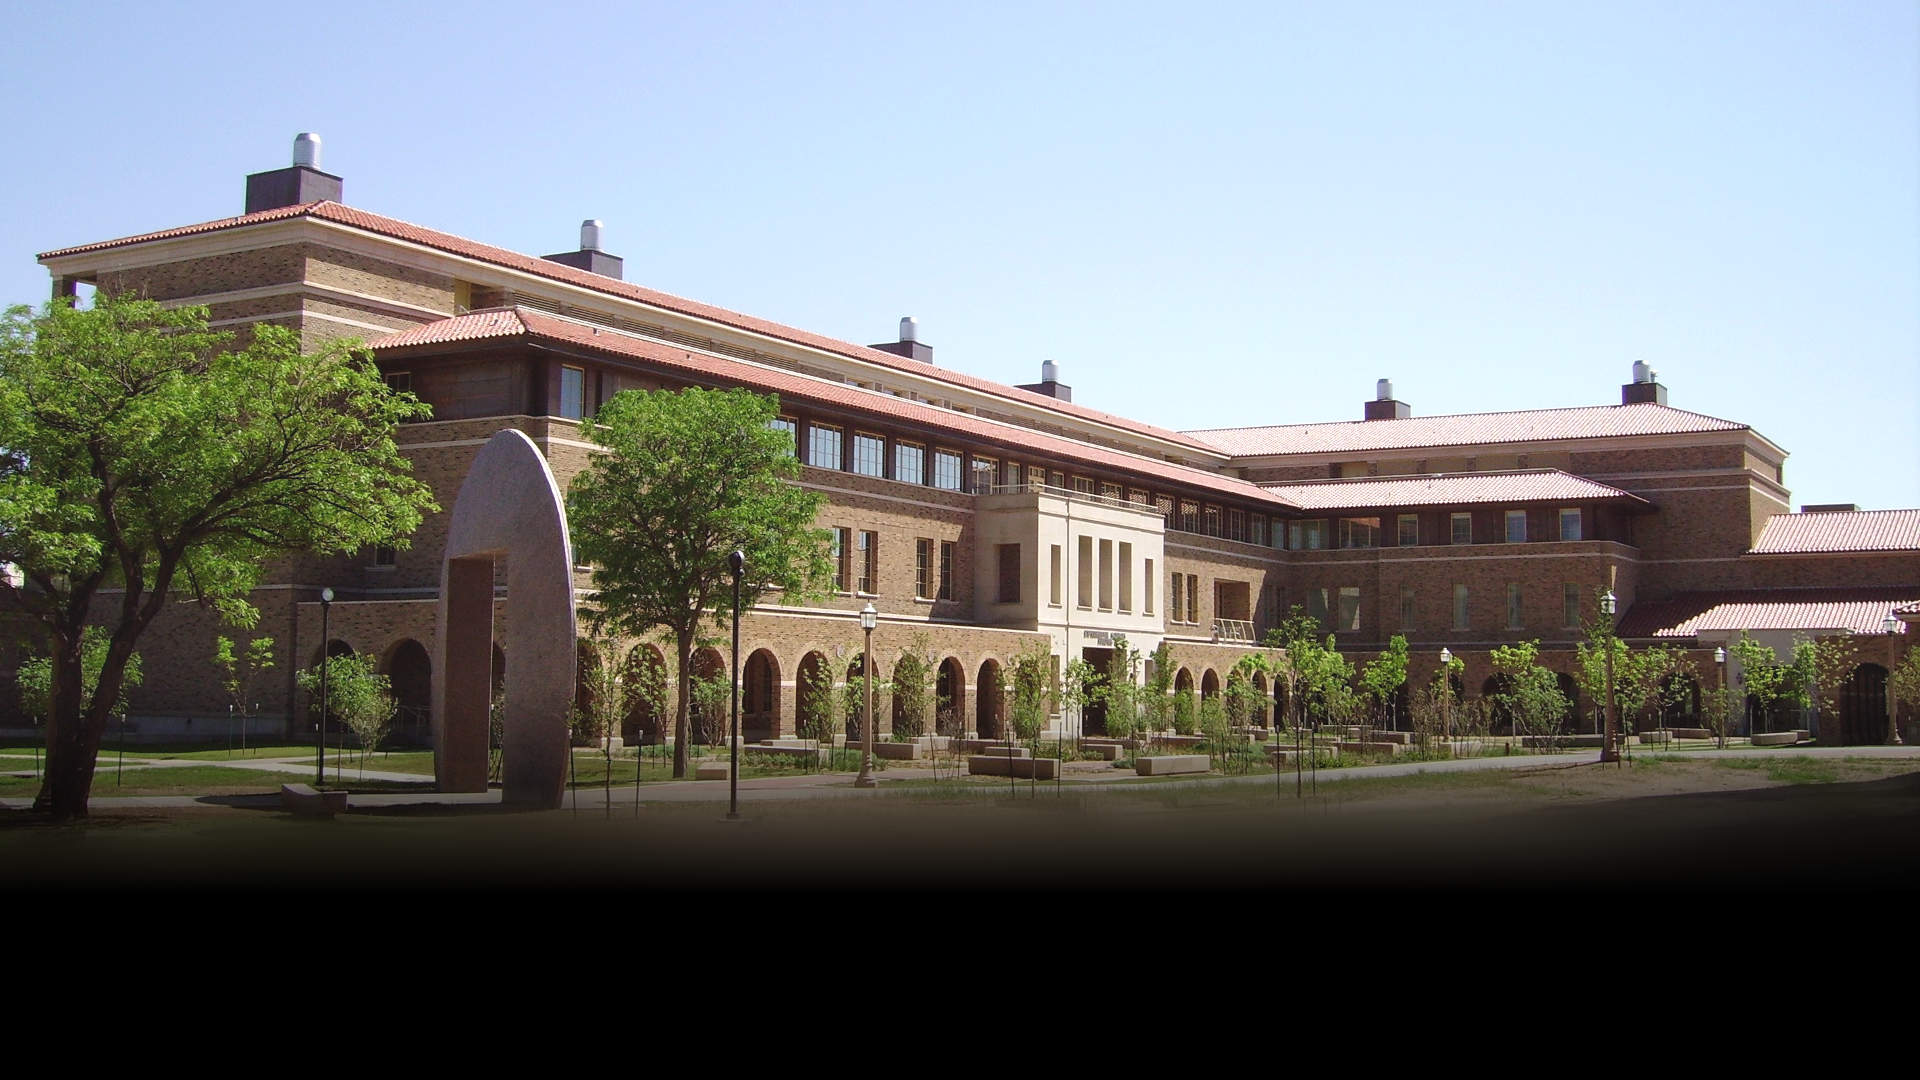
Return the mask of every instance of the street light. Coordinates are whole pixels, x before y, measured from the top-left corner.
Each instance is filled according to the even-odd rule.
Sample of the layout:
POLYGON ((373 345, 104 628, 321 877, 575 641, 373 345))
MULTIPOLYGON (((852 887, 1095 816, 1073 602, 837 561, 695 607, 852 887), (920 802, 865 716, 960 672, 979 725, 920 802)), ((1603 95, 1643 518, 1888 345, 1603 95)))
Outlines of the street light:
POLYGON ((1445 728, 1450 750, 1452 741, 1450 708, 1452 695, 1451 680, 1451 665, 1453 657, 1449 649, 1443 646, 1440 655, 1443 690, 1443 724, 1445 728))
POLYGON ((1896 640, 1900 630, 1900 621, 1891 612, 1883 619, 1882 628, 1887 636, 1888 648, 1887 676, 1884 693, 1886 705, 1888 727, 1886 741, 1886 745, 1902 745, 1902 740, 1898 731, 1896 720, 1896 703, 1893 691, 1892 677, 1895 666, 1896 640))
POLYGON ((1714 654, 1714 661, 1716 665, 1720 702, 1725 711, 1720 716, 1719 722, 1718 743, 1720 749, 1725 749, 1727 744, 1727 729, 1732 720, 1731 702, 1727 698, 1726 692, 1725 665, 1727 654, 1724 647, 1716 647, 1714 654))
POLYGON ((1617 763, 1621 758, 1615 745, 1616 723, 1616 708, 1614 690, 1614 667, 1612 646, 1615 640, 1613 618, 1617 608, 1617 598, 1610 589, 1601 596, 1601 610, 1606 619, 1607 632, 1605 662, 1606 705, 1605 722, 1601 761, 1617 763))
POLYGON ((741 586, 745 562, 744 551, 736 549, 727 558, 733 578, 733 596, 732 685, 730 731, 730 805, 727 820, 739 820, 737 793, 739 761, 740 637, 740 608, 741 586))
POLYGON ((870 788, 875 786, 876 782, 871 773, 873 738, 872 635, 877 623, 877 610, 870 601, 862 610, 859 616, 864 635, 864 645, 862 657, 863 671, 863 744, 861 768, 855 782, 855 787, 870 788))
POLYGON ((334 592, 330 587, 321 589, 319 594, 323 612, 322 643, 322 668, 320 718, 317 731, 316 750, 316 785, 324 785, 324 744, 327 712, 329 643, 330 633, 329 627, 330 605, 334 598, 334 592))

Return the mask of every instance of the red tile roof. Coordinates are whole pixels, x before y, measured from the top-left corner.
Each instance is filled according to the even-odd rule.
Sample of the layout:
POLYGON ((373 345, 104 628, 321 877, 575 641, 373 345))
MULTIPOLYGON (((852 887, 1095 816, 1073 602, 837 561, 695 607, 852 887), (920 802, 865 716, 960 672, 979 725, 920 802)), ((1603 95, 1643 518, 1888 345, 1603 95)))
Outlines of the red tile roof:
POLYGON ((367 347, 377 352, 495 339, 524 338, 575 346, 778 394, 784 400, 801 400, 892 419, 964 437, 1019 447, 1048 458, 1075 461, 1127 474, 1146 476, 1278 508, 1293 508, 1288 499, 1236 478, 1063 438, 862 388, 666 344, 525 308, 512 308, 458 316, 369 340, 367 347))
POLYGON ((1401 419, 1197 430, 1184 432, 1236 457, 1333 452, 1352 453, 1404 449, 1627 436, 1745 430, 1744 425, 1654 403, 1436 416, 1401 419))
POLYGON ((1265 489, 1293 501, 1306 510, 1320 511, 1406 507, 1458 506, 1497 503, 1626 501, 1646 507, 1646 500, 1619 489, 1554 469, 1540 469, 1498 472, 1333 479, 1314 481, 1261 484, 1265 489))
POLYGON ((1683 638, 1706 632, 1727 632, 1743 630, 1846 630, 1855 633, 1883 633, 1882 622, 1893 609, 1920 601, 1920 585, 1901 587, 1829 588, 1718 591, 1681 594, 1668 601, 1636 604, 1620 623, 1619 633, 1626 638, 1683 638))
POLYGON ((1208 454, 1220 453, 1213 445, 1176 432, 959 372, 664 293, 536 257, 529 256, 328 201, 318 201, 156 232, 44 252, 40 260, 305 216, 312 217, 556 280, 682 314, 959 386, 1011 401, 1161 440, 1208 454))
POLYGON ((1891 551, 1920 551, 1920 508, 1876 511, 1847 511, 1776 514, 1769 518, 1751 551, 1754 555, 1891 551))

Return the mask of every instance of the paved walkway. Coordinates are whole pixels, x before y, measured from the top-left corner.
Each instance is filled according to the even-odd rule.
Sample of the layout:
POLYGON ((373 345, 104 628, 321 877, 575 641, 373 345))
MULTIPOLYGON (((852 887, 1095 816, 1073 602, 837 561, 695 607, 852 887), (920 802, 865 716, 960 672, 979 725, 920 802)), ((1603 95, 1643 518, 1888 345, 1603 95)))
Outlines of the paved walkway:
MULTIPOLYGON (((1599 766, 1598 750, 1582 750, 1556 754, 1519 755, 1319 769, 1317 783, 1408 775, 1599 766)), ((815 798, 864 797, 868 791, 854 787, 847 774, 813 774, 741 780, 738 793, 743 803, 815 798)), ((613 785, 610 802, 617 806, 651 803, 716 803, 728 800, 729 784, 717 781, 656 781, 613 785)), ((1662 751, 1657 756, 1716 758, 1794 757, 1920 757, 1920 746, 1733 748, 1722 751, 1662 751)), ((89 801, 94 809, 226 807, 251 810, 278 808, 278 794, 222 796, 96 796, 89 801)), ((1081 791, 1122 790, 1141 784, 1196 786, 1276 784, 1274 774, 1158 780, 1112 769, 1110 776, 1097 772, 1066 775, 1061 784, 1081 791)), ((371 809, 418 805, 470 806, 501 803, 499 788, 483 793, 439 793, 423 787, 421 791, 354 794, 349 799, 350 808, 371 809)), ((877 771, 878 791, 928 786, 932 778, 925 769, 877 771)), ((560 809, 602 809, 608 804, 602 787, 581 787, 566 792, 560 809)), ((255 768, 273 763, 284 767, 268 770, 311 776, 312 762, 254 760, 229 763, 236 768, 255 768)), ((367 778, 422 782, 428 779, 416 774, 367 772, 367 778)), ((3 798, 0 807, 24 809, 31 807, 31 798, 3 798)), ((1006 784, 967 784, 984 795, 1006 784)), ((151 764, 209 764, 204 761, 174 761, 151 764)), ((1283 771, 1278 784, 1291 785, 1294 779, 1283 771)), ((1032 782, 1017 779, 1013 786, 1024 789, 1032 782)), ((1656 756, 1642 747, 1635 756, 1656 756)))

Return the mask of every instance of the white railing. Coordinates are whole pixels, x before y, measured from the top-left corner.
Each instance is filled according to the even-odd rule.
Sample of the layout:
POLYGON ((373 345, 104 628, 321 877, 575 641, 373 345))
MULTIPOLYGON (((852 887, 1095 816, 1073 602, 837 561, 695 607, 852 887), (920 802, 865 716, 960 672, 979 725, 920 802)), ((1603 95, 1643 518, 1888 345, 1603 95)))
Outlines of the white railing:
POLYGON ((1081 502, 1151 513, 1158 515, 1161 511, 1153 505, 1065 488, 1043 483, 1000 484, 976 493, 984 494, 1035 494, 1081 502))
POLYGON ((1254 625, 1251 621, 1215 618, 1212 625, 1213 635, 1216 640, 1223 642, 1252 642, 1256 640, 1254 625))

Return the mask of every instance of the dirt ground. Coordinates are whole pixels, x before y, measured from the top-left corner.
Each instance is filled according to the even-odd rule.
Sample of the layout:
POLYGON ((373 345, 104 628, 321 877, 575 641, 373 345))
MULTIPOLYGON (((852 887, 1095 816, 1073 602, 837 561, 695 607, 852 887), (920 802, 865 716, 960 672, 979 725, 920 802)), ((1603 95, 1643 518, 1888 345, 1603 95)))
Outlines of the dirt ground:
POLYGON ((1643 758, 1624 768, 1596 766, 1327 782, 1297 798, 1289 774, 1279 784, 1142 784, 1099 788, 988 785, 904 786, 865 797, 754 802, 742 821, 722 821, 724 806, 707 803, 532 813, 480 808, 357 813, 329 822, 297 821, 275 811, 134 812, 61 828, 0 815, 0 861, 10 868, 5 888, 115 883, 330 888, 374 887, 547 889, 558 885, 687 890, 722 887, 970 889, 1251 888, 1301 891, 1402 889, 1913 888, 1920 870, 1920 759, 1796 759, 1783 756, 1744 762, 1643 758))

